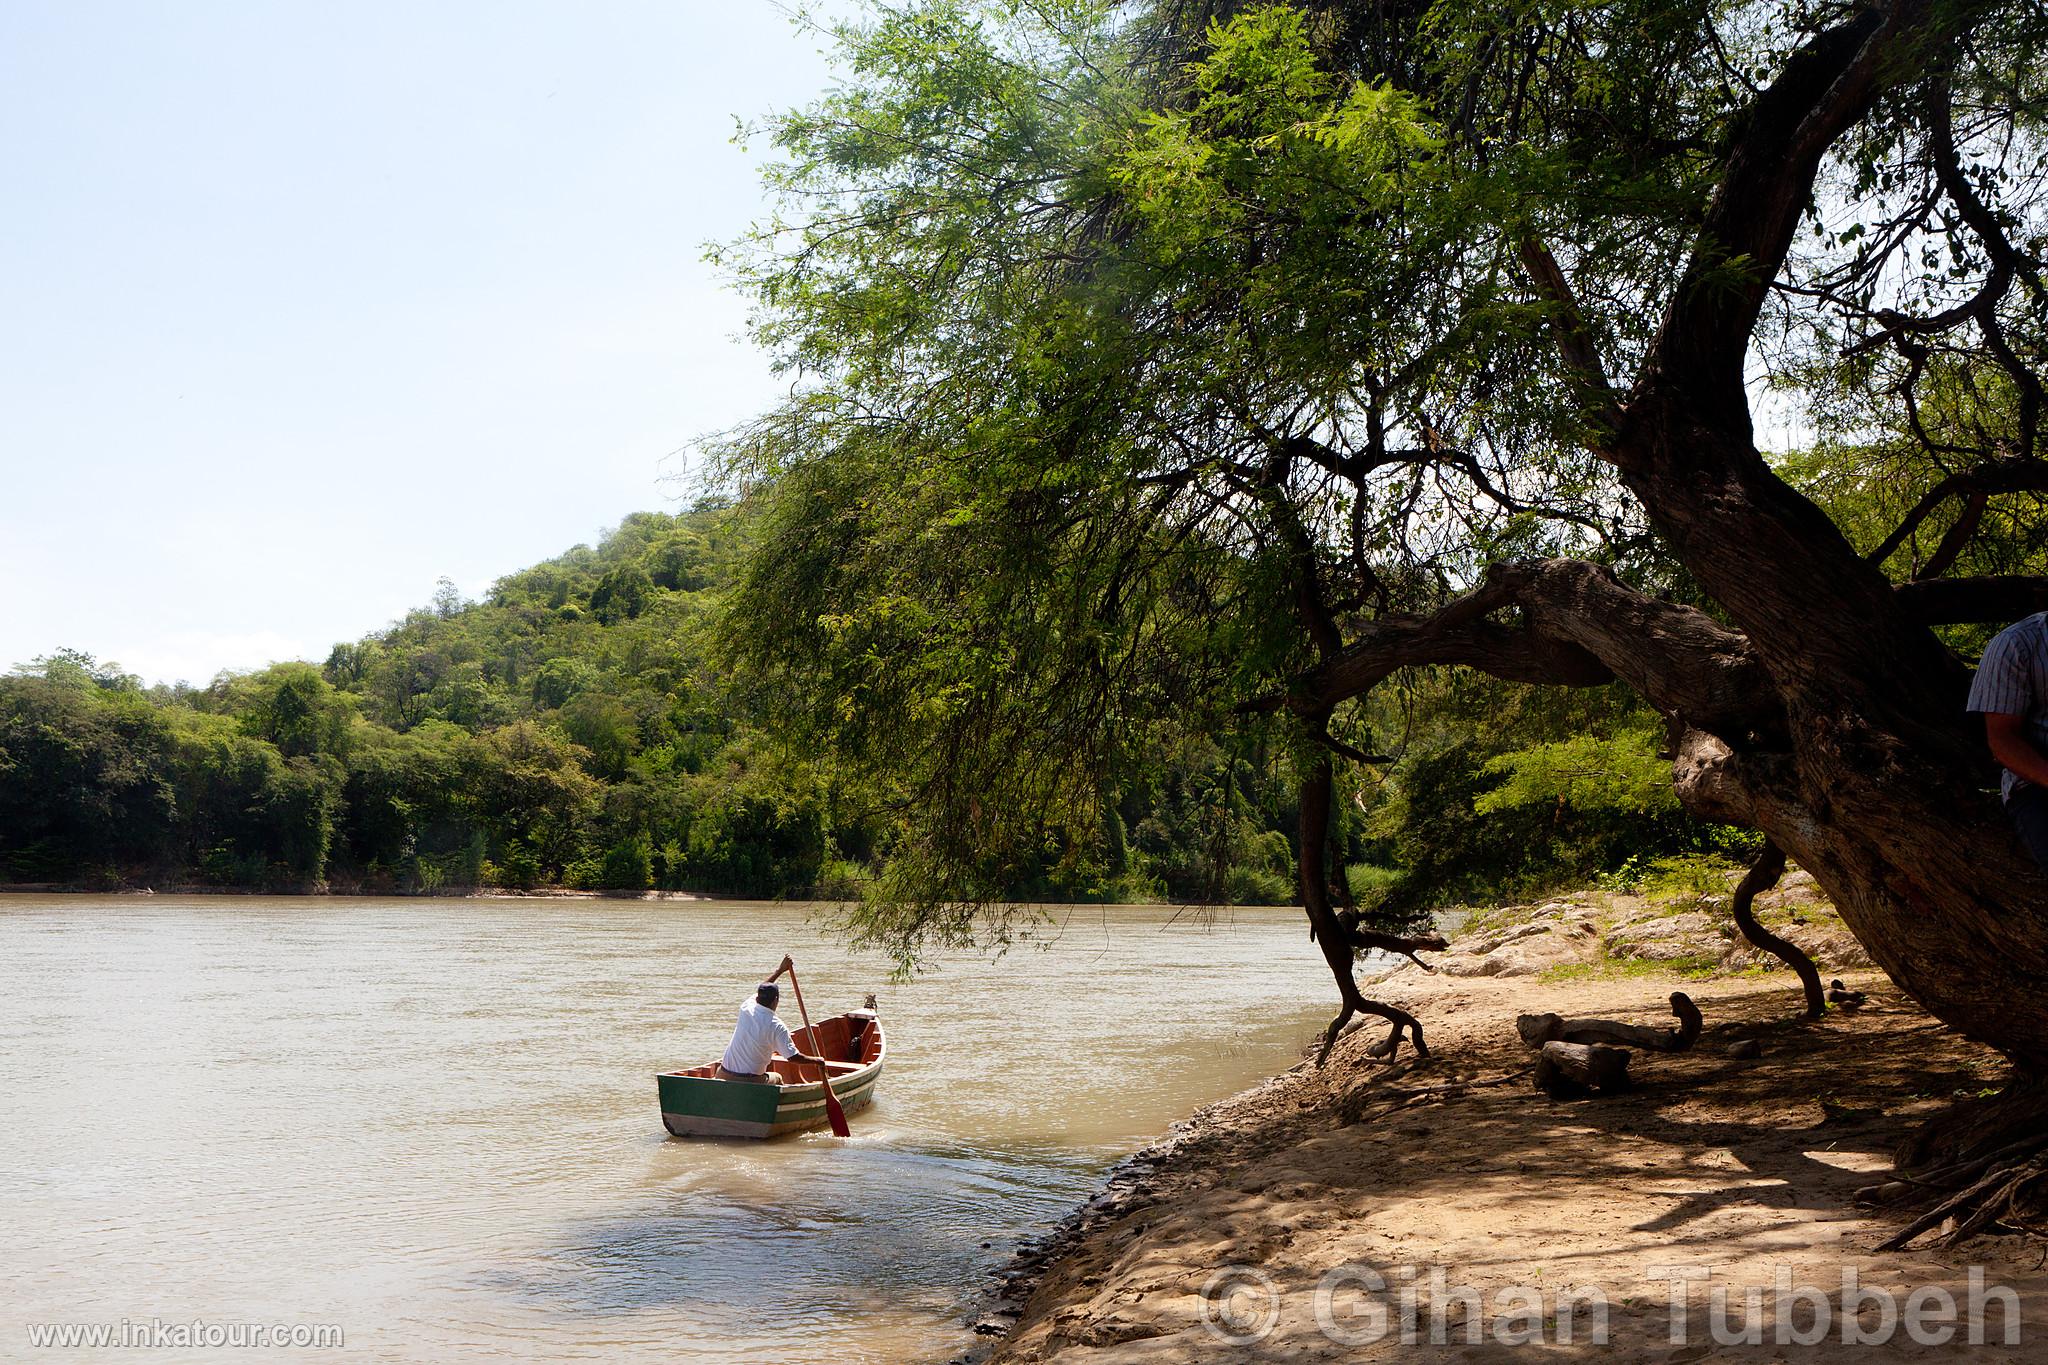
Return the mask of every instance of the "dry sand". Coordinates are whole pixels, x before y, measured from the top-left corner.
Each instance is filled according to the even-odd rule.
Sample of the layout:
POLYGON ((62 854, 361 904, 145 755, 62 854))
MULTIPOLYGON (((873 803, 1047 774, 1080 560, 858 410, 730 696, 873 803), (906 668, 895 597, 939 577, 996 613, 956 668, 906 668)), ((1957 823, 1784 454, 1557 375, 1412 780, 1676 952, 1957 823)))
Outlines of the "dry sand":
MULTIPOLYGON (((1384 1065, 1363 1055, 1380 1024, 1344 1038, 1322 1071, 1305 1065, 1195 1117, 1171 1149, 1112 1188, 1042 1266, 1019 1276, 1016 1326, 995 1348, 995 1361, 1389 1360, 1599 1356, 1623 1361, 1917 1359, 1958 1354, 2048 1362, 2048 1247, 2016 1238, 1983 1238, 1945 1251, 1876 1252, 1907 1215, 1858 1207, 1853 1193, 1877 1180, 1897 1143, 1927 1114, 2005 1078, 2001 1061, 1926 1015, 1872 971, 1847 974, 1871 1002, 1807 1024, 1789 972, 1695 981, 1651 974, 1549 982, 1536 976, 1427 977, 1409 970, 1368 989, 1422 1018, 1433 1055, 1384 1065), (1561 1102, 1533 1091, 1513 1022, 1518 1013, 1547 1011, 1669 1025, 1665 999, 1673 988, 1693 994, 1708 1022, 1697 1049, 1683 1055, 1636 1053, 1632 1093, 1561 1102), (1922 1286, 1948 1293, 1967 1316, 1971 1265, 2020 1300, 2020 1345, 2005 1345, 2002 1307, 1986 1311, 1986 1346, 1916 1343, 1901 1324, 1882 1346, 1842 1344, 1843 1269, 1902 1308, 1922 1286), (1231 1326, 1204 1288, 1226 1266, 1250 1266, 1270 1278, 1277 1317, 1263 1337, 1231 1346, 1204 1322, 1204 1312, 1231 1326), (1388 1281, 1389 1334, 1374 1343, 1356 1284, 1327 1303, 1350 1345, 1334 1339, 1316 1320, 1318 1281, 1340 1266, 1365 1267, 1388 1281), (1824 1342, 1779 1344, 1774 1309, 1781 1274, 1790 1288, 1822 1291, 1832 1322, 1824 1342), (1558 1344, 1557 1297, 1566 1286, 1599 1286, 1609 1302, 1607 1346, 1589 1344, 1590 1309, 1576 1314, 1573 1345, 1558 1344), (1709 1290, 1727 1288, 1732 1330, 1744 1328, 1747 1290, 1761 1287, 1760 1345, 1717 1343, 1709 1290), (1686 1301, 1683 1344, 1673 1344, 1672 1282, 1651 1266, 1714 1267, 1686 1301), (1445 1286, 1477 1289, 1480 1311, 1444 1293, 1445 1345, 1432 1345, 1431 1266, 1443 1266, 1445 1286), (1401 1342, 1403 1267, 1414 1267, 1418 1345, 1401 1342), (1493 1296, 1526 1285, 1545 1317, 1498 1314, 1532 1302, 1493 1296), (1729 1043, 1759 1039, 1761 1060, 1731 1060, 1729 1043), (1543 1344, 1512 1344, 1517 1334, 1535 1328, 1543 1344), (1483 1339, 1469 1343, 1466 1318, 1476 1316, 1483 1339)), ((1249 1329, 1268 1300, 1255 1291, 1232 1299, 1249 1329)), ((1941 1297, 1922 1296, 1922 1337, 1940 1328, 1941 1297)), ((1801 1304, 1786 1325, 1809 1332, 1814 1308, 1801 1304)), ((1874 1333, 1883 1325, 1874 1301, 1857 1321, 1874 1333)))

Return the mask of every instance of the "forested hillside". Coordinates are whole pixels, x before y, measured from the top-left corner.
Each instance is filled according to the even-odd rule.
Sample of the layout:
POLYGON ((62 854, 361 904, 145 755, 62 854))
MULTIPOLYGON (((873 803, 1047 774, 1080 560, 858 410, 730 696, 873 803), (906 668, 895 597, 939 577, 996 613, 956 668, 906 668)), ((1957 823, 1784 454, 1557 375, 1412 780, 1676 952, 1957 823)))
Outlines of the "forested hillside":
MULTIPOLYGON (((335 647, 327 659, 220 677, 204 687, 151 687, 77 652, 57 651, 0 678, 0 882, 96 887, 197 884, 247 889, 427 892, 486 887, 669 888, 738 895, 852 895, 887 862, 904 817, 898 793, 866 789, 771 738, 747 679, 721 666, 710 623, 747 544, 750 509, 709 502, 681 515, 633 514, 600 541, 500 580, 482 601, 464 603, 451 585, 380 633, 335 647)), ((1361 893, 1419 907, 1447 897, 1527 890, 1604 873, 1630 877, 1660 856, 1714 846, 1717 833, 1678 814, 1648 714, 1613 688, 1550 695, 1445 670, 1414 674, 1375 727, 1396 757, 1345 791, 1340 834, 1361 893)), ((1118 778, 1099 829, 1045 829, 1039 868, 1011 890, 1020 899, 1290 902, 1296 813, 1275 754, 1254 738, 1235 753, 1205 742, 1157 753, 1118 778)))

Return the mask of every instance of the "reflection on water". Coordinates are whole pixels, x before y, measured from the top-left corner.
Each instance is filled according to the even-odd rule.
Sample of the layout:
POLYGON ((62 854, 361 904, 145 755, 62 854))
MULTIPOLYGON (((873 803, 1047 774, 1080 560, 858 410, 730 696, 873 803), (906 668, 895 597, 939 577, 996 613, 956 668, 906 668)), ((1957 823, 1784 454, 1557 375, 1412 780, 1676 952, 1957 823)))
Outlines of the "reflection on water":
MULTIPOLYGON (((799 907, 713 903, 7 898, 0 906, 0 1360, 25 1355, 29 1323, 192 1320, 341 1323, 348 1359, 620 1359, 882 1361, 944 1357, 967 1340, 960 1318, 989 1265, 1084 1196, 1106 1165, 1191 1109, 1282 1066, 1314 1029, 1326 987, 1297 912, 1243 910, 1205 927, 1150 909, 1064 909, 1050 948, 990 959, 961 955, 907 986, 819 938, 799 907), (740 1001, 788 949, 816 1013, 837 1013, 878 992, 890 1059, 876 1102, 844 1143, 822 1132, 770 1143, 678 1141, 661 1129, 652 1073, 716 1058, 740 1001)), ((42 1351, 38 1359, 132 1358, 133 1351, 42 1351)), ((208 1358, 152 1349, 151 1361, 208 1358)))

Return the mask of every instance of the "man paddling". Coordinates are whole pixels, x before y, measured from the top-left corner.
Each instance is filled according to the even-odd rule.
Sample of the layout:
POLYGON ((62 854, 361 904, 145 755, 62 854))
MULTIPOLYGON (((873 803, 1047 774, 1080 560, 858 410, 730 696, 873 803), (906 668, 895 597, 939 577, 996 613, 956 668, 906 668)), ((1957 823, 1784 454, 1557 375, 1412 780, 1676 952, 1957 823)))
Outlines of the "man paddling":
MULTIPOLYGON (((772 979, 757 986, 754 998, 741 1006, 735 1032, 718 1065, 716 1078, 741 1082, 782 1084, 782 1079, 769 1068, 773 1058, 779 1055, 818 1065, 823 1075, 824 1062, 822 1058, 799 1053, 789 1031, 775 1013, 779 998, 779 988, 772 979)), ((790 959, 786 957, 776 976, 791 966, 790 959)))

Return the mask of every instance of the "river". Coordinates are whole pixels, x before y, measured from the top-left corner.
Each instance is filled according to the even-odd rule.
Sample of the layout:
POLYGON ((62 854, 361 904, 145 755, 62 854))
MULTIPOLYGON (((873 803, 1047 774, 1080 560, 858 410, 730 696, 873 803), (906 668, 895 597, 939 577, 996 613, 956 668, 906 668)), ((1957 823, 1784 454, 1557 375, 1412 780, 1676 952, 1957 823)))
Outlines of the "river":
POLYGON ((0 913, 0 1360, 606 1360, 941 1361, 972 1340, 963 1323, 992 1266, 1086 1195, 1108 1165, 1196 1107, 1284 1068, 1327 1016, 1328 980, 1296 910, 1235 909, 1206 924, 1158 907, 1057 907, 1042 940, 999 957, 950 952, 916 981, 892 984, 881 961, 840 950, 800 906, 712 902, 4 896, 0 913), (844 1143, 822 1132, 766 1143, 681 1141, 661 1127, 653 1073, 716 1058, 741 1001, 789 950, 815 1017, 879 996, 889 1060, 876 1100, 844 1143), (341 1329, 340 1350, 30 1349, 32 1331, 95 1324, 134 1337, 251 1324, 341 1329))

